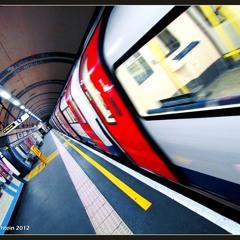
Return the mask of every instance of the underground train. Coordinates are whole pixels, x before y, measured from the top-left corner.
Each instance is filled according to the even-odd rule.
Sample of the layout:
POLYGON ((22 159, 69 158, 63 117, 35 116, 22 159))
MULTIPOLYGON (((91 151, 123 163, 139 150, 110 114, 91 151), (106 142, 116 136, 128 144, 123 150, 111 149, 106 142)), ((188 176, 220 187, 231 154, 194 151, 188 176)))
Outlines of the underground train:
POLYGON ((96 19, 87 36, 83 45, 83 49, 72 70, 69 79, 49 122, 52 127, 74 138, 109 154, 123 157, 136 166, 174 182, 192 186, 240 205, 240 107, 240 23, 239 6, 216 5, 200 6, 132 6, 123 6, 105 7, 96 19))

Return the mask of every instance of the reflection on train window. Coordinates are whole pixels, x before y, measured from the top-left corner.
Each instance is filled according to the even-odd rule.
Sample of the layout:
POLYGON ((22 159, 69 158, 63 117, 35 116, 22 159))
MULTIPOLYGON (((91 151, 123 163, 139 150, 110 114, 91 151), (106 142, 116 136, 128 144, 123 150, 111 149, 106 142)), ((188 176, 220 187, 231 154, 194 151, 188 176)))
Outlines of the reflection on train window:
POLYGON ((93 84, 91 79, 90 78, 87 67, 87 58, 86 58, 83 64, 82 73, 83 77, 83 81, 86 88, 88 92, 86 92, 86 94, 89 99, 93 99, 96 104, 98 108, 101 112, 105 119, 108 123, 115 123, 116 121, 111 112, 106 105, 103 99, 100 94, 101 94, 95 87, 93 84))
POLYGON ((164 29, 161 33, 158 34, 158 38, 159 37, 161 41, 158 43, 162 44, 161 43, 165 44, 161 46, 163 48, 163 52, 165 50, 166 52, 165 57, 167 57, 172 54, 175 50, 180 47, 180 43, 179 42, 172 34, 168 29, 164 29))
POLYGON ((124 64, 125 67, 131 75, 136 81, 139 85, 143 83, 153 72, 152 70, 142 56, 141 56, 139 52, 137 52, 127 60, 124 64))
POLYGON ((210 26, 214 27, 222 23, 226 20, 227 20, 224 15, 224 9, 222 13, 222 6, 199 6, 195 8, 202 14, 202 15, 206 21, 209 25, 210 26))
POLYGON ((223 108, 225 105, 240 104, 240 81, 239 77, 240 71, 240 6, 192 6, 172 22, 162 31, 144 45, 132 56, 116 69, 116 74, 119 80, 139 114, 145 116, 183 111, 194 111, 203 109, 223 108), (129 69, 130 63, 141 56, 141 58, 149 72, 141 76, 139 68, 133 68, 129 69), (140 80, 136 80, 137 75, 140 75, 140 80))

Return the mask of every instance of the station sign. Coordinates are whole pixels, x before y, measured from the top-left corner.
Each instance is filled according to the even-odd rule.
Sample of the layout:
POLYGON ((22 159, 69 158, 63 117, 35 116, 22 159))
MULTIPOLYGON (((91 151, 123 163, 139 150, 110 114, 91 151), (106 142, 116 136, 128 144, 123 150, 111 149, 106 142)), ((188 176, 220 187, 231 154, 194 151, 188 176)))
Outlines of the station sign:
POLYGON ((6 135, 16 128, 17 127, 29 117, 29 116, 26 112, 24 115, 19 118, 15 121, 10 124, 2 130, 5 135, 6 135))
POLYGON ((13 122, 5 128, 3 129, 3 133, 6 134, 8 133, 15 128, 16 128, 16 126, 15 122, 13 122))

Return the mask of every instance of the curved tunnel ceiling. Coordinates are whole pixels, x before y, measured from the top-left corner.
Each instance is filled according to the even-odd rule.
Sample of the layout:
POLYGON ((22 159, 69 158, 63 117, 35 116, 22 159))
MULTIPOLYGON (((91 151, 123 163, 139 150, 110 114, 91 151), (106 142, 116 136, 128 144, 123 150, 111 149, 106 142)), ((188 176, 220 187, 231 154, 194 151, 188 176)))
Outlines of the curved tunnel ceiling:
MULTIPOLYGON (((96 9, 94 6, 1 6, 0 11, 0 85, 4 88, 16 98, 43 121, 47 120, 52 113, 54 108, 66 82, 67 78, 76 59, 81 43, 96 9)), ((8 102, 2 98, 2 105, 0 105, 0 128, 1 130, 17 118, 24 114, 24 111, 8 102)), ((32 126, 38 121, 34 118, 30 118, 24 122, 23 126, 32 126)))

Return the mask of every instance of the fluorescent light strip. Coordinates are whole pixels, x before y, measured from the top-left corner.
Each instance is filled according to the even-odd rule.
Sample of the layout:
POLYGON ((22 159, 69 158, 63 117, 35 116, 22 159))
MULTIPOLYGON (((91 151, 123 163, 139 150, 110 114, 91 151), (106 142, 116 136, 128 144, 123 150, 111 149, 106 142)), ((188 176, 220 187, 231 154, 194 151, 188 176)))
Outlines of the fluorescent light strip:
POLYGON ((14 100, 13 103, 15 106, 19 106, 20 104, 21 103, 17 100, 14 100))
POLYGON ((4 98, 5 99, 9 100, 11 97, 11 95, 5 91, 3 89, 0 93, 0 96, 4 98))

